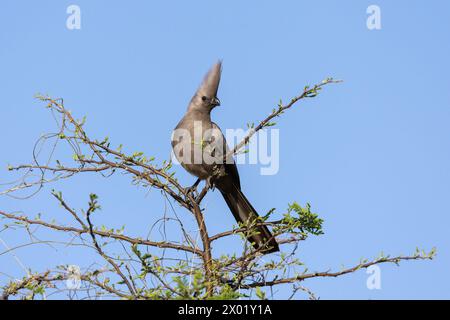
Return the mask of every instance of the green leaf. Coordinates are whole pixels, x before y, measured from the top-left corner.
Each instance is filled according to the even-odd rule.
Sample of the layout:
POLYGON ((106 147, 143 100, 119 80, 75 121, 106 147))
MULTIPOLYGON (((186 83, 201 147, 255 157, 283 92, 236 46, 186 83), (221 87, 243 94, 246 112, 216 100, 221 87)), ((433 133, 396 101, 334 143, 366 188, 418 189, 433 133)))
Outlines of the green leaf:
POLYGON ((265 294, 261 289, 262 288, 258 287, 256 288, 256 292, 255 292, 258 298, 262 300, 265 300, 266 299, 266 295, 265 294))

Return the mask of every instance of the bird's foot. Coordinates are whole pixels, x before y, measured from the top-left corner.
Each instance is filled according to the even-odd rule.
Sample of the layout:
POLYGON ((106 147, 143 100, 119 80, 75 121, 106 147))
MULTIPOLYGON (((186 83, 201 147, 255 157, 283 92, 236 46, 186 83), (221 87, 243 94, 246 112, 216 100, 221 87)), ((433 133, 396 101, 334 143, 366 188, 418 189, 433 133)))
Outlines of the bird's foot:
POLYGON ((197 187, 201 180, 200 179, 196 179, 198 180, 191 186, 184 189, 186 197, 187 195, 192 194, 194 197, 195 198, 197 193, 198 196, 197 187))

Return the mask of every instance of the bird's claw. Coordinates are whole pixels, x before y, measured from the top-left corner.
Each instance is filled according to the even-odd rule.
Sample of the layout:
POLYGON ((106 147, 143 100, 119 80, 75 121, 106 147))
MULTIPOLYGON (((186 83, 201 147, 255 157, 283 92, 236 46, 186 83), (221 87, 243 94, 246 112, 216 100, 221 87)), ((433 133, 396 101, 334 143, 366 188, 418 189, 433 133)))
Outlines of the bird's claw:
POLYGON ((197 193, 197 188, 195 186, 192 186, 185 188, 185 195, 187 195, 191 194, 195 197, 198 192, 197 193))
POLYGON ((200 183, 200 179, 198 179, 192 186, 185 188, 185 194, 186 196, 190 194, 192 194, 195 198, 197 193, 198 196, 197 188, 199 183, 200 183))

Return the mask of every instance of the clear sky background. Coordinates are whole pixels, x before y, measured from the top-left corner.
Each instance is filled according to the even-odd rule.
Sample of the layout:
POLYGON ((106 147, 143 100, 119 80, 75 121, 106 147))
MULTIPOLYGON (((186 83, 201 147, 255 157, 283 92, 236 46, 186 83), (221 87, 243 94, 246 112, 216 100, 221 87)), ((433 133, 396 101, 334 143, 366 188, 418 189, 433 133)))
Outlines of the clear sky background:
MULTIPOLYGON (((281 213, 290 202, 309 203, 324 220, 325 235, 311 238, 300 246, 299 256, 314 272, 356 264, 362 257, 373 258, 381 252, 392 255, 413 253, 416 247, 428 250, 436 246, 439 252, 435 261, 409 262, 396 265, 381 265, 382 290, 367 290, 365 271, 335 279, 319 279, 303 283, 322 298, 390 299, 395 298, 450 298, 449 281, 450 115, 450 3, 446 1, 145 1, 4 1, 0 4, 0 168, 0 184, 12 180, 14 176, 6 171, 7 165, 30 162, 32 146, 39 135, 55 129, 51 116, 33 96, 38 92, 64 98, 66 106, 78 117, 88 116, 87 129, 92 136, 100 138, 108 135, 115 145, 123 143, 129 151, 143 151, 161 161, 169 157, 171 132, 185 111, 188 102, 207 69, 220 57, 225 62, 219 96, 223 105, 213 112, 213 119, 223 128, 244 128, 247 122, 262 120, 281 98, 286 101, 300 92, 304 86, 331 76, 345 80, 342 84, 326 87, 320 96, 299 105, 280 118, 280 171, 274 176, 261 176, 259 165, 241 165, 239 169, 244 191, 255 207, 263 213, 275 206, 281 213), (381 7, 382 30, 368 30, 366 9, 371 3, 381 7), (81 30, 68 30, 66 8, 71 4, 80 5, 82 17, 81 30)), ((98 193, 104 209, 96 218, 96 223, 119 227, 125 224, 132 234, 143 235, 161 211, 160 194, 132 187, 127 176, 108 180, 93 176, 76 178, 53 186, 63 192, 74 207, 83 207, 90 191, 98 193)), ((27 266, 38 272, 58 264, 90 265, 92 257, 85 249, 79 251, 37 245, 16 250, 15 254, 27 266)), ((66 219, 50 195, 50 185, 31 200, 19 201, 0 196, 0 209, 7 211, 22 210, 32 216, 41 211, 46 218, 66 219)), ((235 223, 219 193, 214 191, 204 200, 208 210, 207 223, 212 232, 235 223)), ((21 277, 25 273, 10 254, 1 254, 4 249, 0 243, 0 283, 4 283, 6 276, 21 277)), ((23 233, 3 232, 0 237, 11 247, 29 242, 23 233)), ((186 186, 195 180, 180 168, 178 177, 186 186)), ((281 289, 279 297, 285 297, 288 289, 281 289)))

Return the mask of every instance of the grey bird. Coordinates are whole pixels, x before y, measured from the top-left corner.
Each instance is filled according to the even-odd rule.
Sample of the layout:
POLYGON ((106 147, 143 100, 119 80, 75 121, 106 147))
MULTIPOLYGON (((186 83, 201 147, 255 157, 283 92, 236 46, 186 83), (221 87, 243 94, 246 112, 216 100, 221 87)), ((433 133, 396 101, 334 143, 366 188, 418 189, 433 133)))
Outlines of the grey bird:
POLYGON ((202 180, 206 180, 207 184, 216 187, 221 193, 237 222, 252 225, 254 229, 248 234, 248 239, 254 248, 265 254, 279 251, 278 243, 269 230, 266 225, 256 225, 258 214, 241 190, 240 180, 237 167, 231 154, 227 159, 223 159, 229 154, 229 149, 222 131, 211 119, 211 111, 220 104, 217 94, 221 76, 222 64, 219 60, 209 71, 200 86, 192 98, 190 102, 186 113, 176 127, 172 136, 172 148, 177 159, 187 171, 198 178, 195 187, 202 180))

